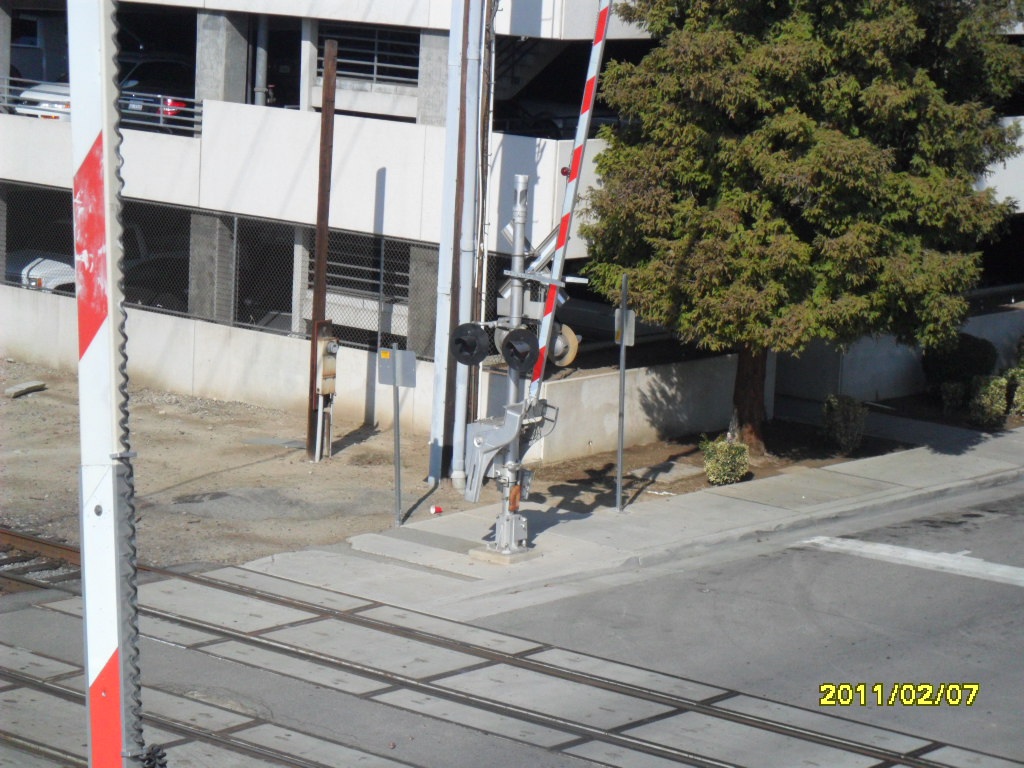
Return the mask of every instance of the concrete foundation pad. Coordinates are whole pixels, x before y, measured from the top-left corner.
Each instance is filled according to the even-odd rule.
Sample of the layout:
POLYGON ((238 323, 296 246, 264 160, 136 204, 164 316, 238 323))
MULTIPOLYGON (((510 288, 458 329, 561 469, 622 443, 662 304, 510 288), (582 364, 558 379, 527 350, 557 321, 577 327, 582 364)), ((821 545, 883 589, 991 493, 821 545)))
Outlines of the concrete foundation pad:
POLYGON ((505 553, 486 547, 480 547, 469 551, 470 558, 484 562, 502 565, 511 565, 519 563, 539 557, 541 553, 532 548, 519 550, 514 552, 505 553))

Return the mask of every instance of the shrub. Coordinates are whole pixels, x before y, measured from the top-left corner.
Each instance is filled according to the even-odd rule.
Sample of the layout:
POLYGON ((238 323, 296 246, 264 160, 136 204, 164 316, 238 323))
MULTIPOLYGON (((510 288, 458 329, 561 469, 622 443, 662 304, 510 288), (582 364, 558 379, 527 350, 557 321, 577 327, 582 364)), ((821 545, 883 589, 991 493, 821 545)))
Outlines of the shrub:
POLYGON ((1011 414, 1018 417, 1024 416, 1024 386, 1018 386, 1012 396, 1009 412, 1011 414))
POLYGON ((972 425, 985 429, 996 429, 1003 426, 1007 411, 1007 381, 1004 377, 987 376, 976 378, 972 384, 972 394, 968 404, 968 419, 972 425))
POLYGON ((749 458, 747 445, 741 443, 728 441, 722 438, 712 441, 704 437, 699 445, 703 453, 705 470, 709 482, 713 485, 722 485, 734 483, 741 480, 747 475, 749 468, 749 458))
POLYGON ((992 373, 998 359, 998 351, 993 343, 985 339, 961 332, 958 335, 956 344, 949 348, 926 350, 922 358, 922 366, 927 382, 934 386, 951 381, 969 382, 977 376, 986 376, 992 373))
POLYGON ((942 402, 942 410, 944 415, 949 416, 959 413, 964 407, 968 392, 968 387, 965 382, 957 381, 944 382, 940 386, 940 391, 942 402))
POLYGON ((823 420, 825 433, 828 440, 839 447, 840 451, 844 454, 849 454, 859 446, 863 438, 866 417, 868 412, 867 406, 854 398, 844 395, 830 395, 825 401, 823 408, 823 420))

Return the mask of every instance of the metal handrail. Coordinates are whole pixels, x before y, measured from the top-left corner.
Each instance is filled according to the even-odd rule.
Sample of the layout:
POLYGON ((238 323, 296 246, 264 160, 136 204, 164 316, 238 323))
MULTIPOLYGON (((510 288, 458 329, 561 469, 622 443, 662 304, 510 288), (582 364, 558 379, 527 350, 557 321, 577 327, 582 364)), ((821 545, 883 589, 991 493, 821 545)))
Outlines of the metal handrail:
MULTIPOLYGON (((201 100, 184 97, 134 91, 121 93, 118 100, 121 127, 160 131, 193 136, 201 135, 203 106, 201 100)), ((37 118, 66 119, 70 118, 70 94, 63 91, 67 84, 8 77, 1 77, 0 82, 0 112, 37 118), (48 85, 64 86, 51 99, 24 97, 24 92, 35 87, 48 85)))

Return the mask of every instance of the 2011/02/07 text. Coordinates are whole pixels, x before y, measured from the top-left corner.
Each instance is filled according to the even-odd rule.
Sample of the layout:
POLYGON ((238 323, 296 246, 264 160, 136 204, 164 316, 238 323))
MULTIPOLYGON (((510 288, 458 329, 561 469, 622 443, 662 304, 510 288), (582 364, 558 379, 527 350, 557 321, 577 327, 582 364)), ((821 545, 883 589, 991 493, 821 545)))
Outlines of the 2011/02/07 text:
POLYGON ((932 683, 844 683, 824 683, 819 686, 819 706, 925 706, 972 706, 980 691, 980 683, 954 682, 932 683))

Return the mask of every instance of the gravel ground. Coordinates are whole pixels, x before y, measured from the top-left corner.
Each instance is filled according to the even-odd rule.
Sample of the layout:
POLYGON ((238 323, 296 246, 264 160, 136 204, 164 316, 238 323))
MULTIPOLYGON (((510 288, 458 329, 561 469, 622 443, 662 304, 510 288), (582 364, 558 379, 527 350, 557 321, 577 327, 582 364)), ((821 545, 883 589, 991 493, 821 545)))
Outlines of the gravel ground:
MULTIPOLYGON (((140 561, 159 567, 239 563, 278 552, 341 542, 354 534, 391 528, 395 518, 393 432, 335 422, 333 458, 316 463, 308 462, 304 450, 305 416, 236 402, 224 402, 132 388, 130 400, 130 443, 133 451, 134 489, 140 561)), ((4 389, 28 381, 45 382, 44 390, 0 400, 0 525, 66 542, 79 540, 79 437, 76 375, 10 359, 0 360, 0 383, 4 389)), ((661 441, 625 451, 625 502, 707 488, 695 439, 661 441)), ((531 499, 561 510, 587 511, 597 504, 614 506, 615 452, 537 467, 531 499)), ((484 486, 479 504, 472 505, 447 483, 433 489, 426 483, 427 447, 424 435, 402 435, 403 510, 409 520, 428 516, 432 504, 449 512, 498 502, 493 485, 484 486)), ((752 468, 755 477, 843 460, 826 452, 785 449, 757 461, 752 468)), ((806 444, 815 437, 795 426, 785 434, 806 444)))

